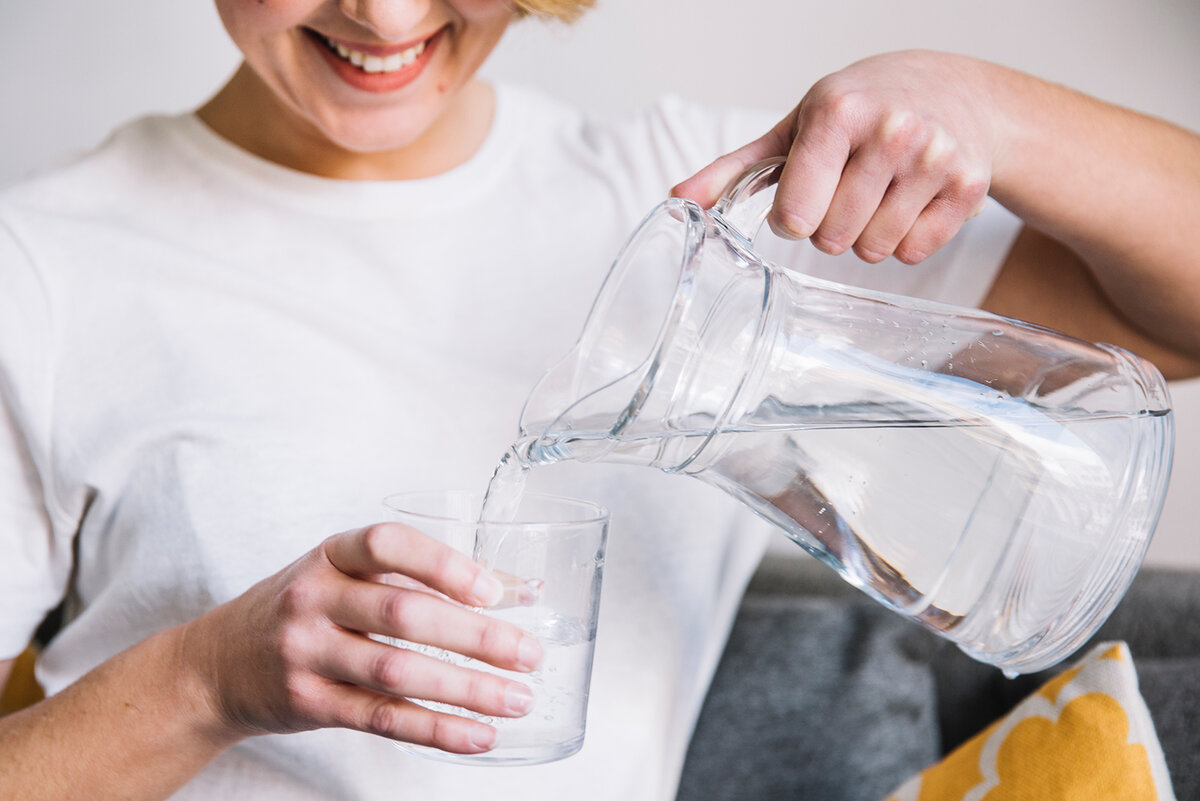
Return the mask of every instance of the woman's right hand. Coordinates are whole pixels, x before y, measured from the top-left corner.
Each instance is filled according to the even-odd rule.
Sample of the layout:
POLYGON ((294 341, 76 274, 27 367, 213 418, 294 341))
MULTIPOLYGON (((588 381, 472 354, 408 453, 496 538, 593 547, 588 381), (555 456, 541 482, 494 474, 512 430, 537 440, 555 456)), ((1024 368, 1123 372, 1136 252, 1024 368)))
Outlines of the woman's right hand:
POLYGON ((428 709, 408 699, 439 701, 493 716, 514 717, 525 714, 534 702, 530 689, 516 681, 448 664, 428 655, 376 641, 367 634, 393 637, 461 653, 504 669, 527 672, 537 667, 543 654, 539 642, 511 624, 492 619, 459 605, 486 607, 500 602, 504 590, 500 580, 464 555, 405 525, 384 523, 335 535, 282 571, 260 582, 241 596, 184 625, 182 655, 206 688, 211 710, 231 737, 341 726, 457 753, 482 753, 494 744, 495 730, 484 723, 428 709))

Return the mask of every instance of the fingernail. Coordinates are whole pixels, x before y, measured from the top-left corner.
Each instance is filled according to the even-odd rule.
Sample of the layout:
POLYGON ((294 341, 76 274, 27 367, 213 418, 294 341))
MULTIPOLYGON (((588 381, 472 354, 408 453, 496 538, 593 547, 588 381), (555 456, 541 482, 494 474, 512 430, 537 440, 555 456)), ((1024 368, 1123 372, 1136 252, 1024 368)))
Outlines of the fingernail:
POLYGON ((489 607, 499 602, 503 596, 504 590, 503 586, 499 579, 486 572, 480 572, 477 576, 472 589, 476 604, 480 606, 489 607))
POLYGON ((523 685, 517 684, 510 684, 505 691, 505 705, 510 712, 520 715, 526 714, 532 707, 534 700, 533 694, 529 688, 523 685))
POLYGON ((530 579, 525 582, 518 596, 518 599, 522 605, 531 605, 535 603, 539 600, 542 590, 545 585, 544 580, 538 579, 530 579))
POLYGON ((519 666, 524 669, 529 670, 535 669, 541 662, 543 655, 543 650, 540 644, 536 638, 527 635, 522 637, 518 645, 517 657, 519 666))
POLYGON ((522 580, 515 577, 505 582, 505 595, 503 601, 504 606, 531 606, 537 602, 544 582, 540 579, 522 580))
POLYGON ((497 734, 495 730, 490 727, 483 726, 472 728, 468 736, 471 746, 480 751, 486 751, 491 749, 495 742, 497 734))

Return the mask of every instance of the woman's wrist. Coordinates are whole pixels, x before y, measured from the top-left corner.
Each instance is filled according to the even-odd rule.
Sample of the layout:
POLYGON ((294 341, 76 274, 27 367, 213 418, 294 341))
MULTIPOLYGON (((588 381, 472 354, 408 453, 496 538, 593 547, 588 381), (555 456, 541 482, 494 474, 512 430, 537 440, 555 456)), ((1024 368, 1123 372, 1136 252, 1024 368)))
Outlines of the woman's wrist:
POLYGON ((204 628, 197 620, 160 633, 164 638, 164 658, 167 662, 168 674, 177 677, 169 691, 184 713, 183 721, 187 728, 186 736, 195 740, 199 748, 210 748, 219 752, 250 736, 261 733, 240 721, 230 711, 221 694, 217 668, 220 644, 212 642, 205 637, 204 628))

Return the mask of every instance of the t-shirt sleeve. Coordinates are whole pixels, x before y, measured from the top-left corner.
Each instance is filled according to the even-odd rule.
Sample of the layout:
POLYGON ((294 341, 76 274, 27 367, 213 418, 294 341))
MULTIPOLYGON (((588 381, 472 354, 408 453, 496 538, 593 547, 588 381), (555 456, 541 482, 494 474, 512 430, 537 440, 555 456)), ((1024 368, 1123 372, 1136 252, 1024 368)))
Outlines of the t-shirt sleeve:
POLYGON ((610 178, 616 181, 618 176, 630 183, 629 201, 642 212, 649 211, 651 205, 664 199, 670 187, 687 178, 717 158, 762 136, 779 120, 781 114, 755 110, 712 107, 686 100, 674 95, 667 95, 627 119, 614 122, 604 121, 584 134, 585 140, 593 143, 601 154, 610 160, 610 178))
POLYGON ((46 483, 52 388, 52 326, 47 292, 16 236, 0 217, 0 555, 0 660, 15 656, 24 649, 47 612, 60 601, 70 570, 70 539, 58 540, 52 523, 46 483))
POLYGON ((710 163, 719 156, 729 153, 763 136, 782 118, 784 112, 741 107, 711 107, 689 101, 674 95, 667 95, 660 99, 652 113, 653 118, 662 128, 665 137, 683 157, 684 167, 689 175, 710 163))

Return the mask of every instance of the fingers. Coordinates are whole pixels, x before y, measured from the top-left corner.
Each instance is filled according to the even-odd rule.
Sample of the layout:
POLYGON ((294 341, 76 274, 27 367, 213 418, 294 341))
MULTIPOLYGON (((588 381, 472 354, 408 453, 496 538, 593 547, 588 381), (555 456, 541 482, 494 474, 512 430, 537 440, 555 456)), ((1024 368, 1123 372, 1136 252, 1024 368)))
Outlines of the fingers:
POLYGON ((495 743, 496 730, 485 723, 429 709, 406 699, 379 693, 372 693, 350 684, 330 684, 327 693, 329 708, 327 725, 338 725, 406 742, 433 747, 453 753, 472 754, 488 751, 495 743))
POLYGON ((505 589, 500 580, 464 554, 436 541, 413 528, 396 523, 381 523, 334 536, 325 542, 324 551, 329 561, 340 571, 350 576, 370 578, 387 573, 399 573, 416 580, 464 604, 486 607, 496 604, 504 597, 505 589))
MULTIPOLYGON (((814 166, 814 160, 806 157, 790 175, 786 167, 769 222, 778 235, 795 238, 807 235, 818 249, 836 255, 851 249, 862 259, 873 264, 893 255, 907 263, 917 263, 945 245, 968 219, 981 211, 988 191, 986 173, 961 156, 951 136, 940 129, 910 131, 908 123, 886 124, 872 140, 857 147, 841 169, 835 169, 836 155, 814 166)), ((804 151, 804 144, 797 139, 797 148, 804 151)))
MULTIPOLYGON (((789 239, 799 239, 812 236, 822 224, 842 182, 843 172, 853 152, 854 133, 851 127, 851 111, 840 112, 848 119, 830 119, 828 115, 808 113, 808 104, 802 103, 797 112, 796 134, 789 151, 767 222, 777 235, 789 239)), ((875 184, 879 190, 886 189, 888 177, 869 157, 859 157, 850 173, 860 181, 850 185, 851 192, 842 191, 840 204, 852 214, 869 213, 874 204, 864 203, 872 195, 871 185, 875 184)))
POLYGON ((915 263, 937 250, 951 238, 965 218, 965 212, 942 199, 942 193, 947 192, 954 169, 952 162, 954 146, 948 134, 936 129, 920 149, 917 163, 893 174, 886 192, 864 225, 836 243, 826 231, 826 224, 814 237, 814 243, 824 251, 839 253, 851 247, 861 259, 875 264, 893 254, 907 263, 915 263))
POLYGON ((188 625, 187 660, 212 696, 211 702, 231 732, 295 732, 325 726, 345 726, 466 753, 484 751, 494 739, 494 731, 484 724, 426 710, 406 698, 437 701, 489 715, 514 716, 529 710, 529 690, 504 676, 482 672, 375 641, 368 634, 396 637, 422 647, 455 652, 505 670, 529 672, 540 663, 543 651, 538 641, 510 623, 464 608, 509 599, 518 603, 535 589, 528 581, 507 590, 500 580, 459 553, 413 529, 395 524, 384 524, 333 536, 301 559, 188 625))
POLYGON ((998 130, 994 111, 987 102, 987 76, 960 57, 912 51, 865 59, 817 82, 794 111, 763 137, 719 159, 676 187, 674 193, 710 206, 730 179, 755 162, 771 156, 787 155, 767 222, 777 235, 792 239, 809 238, 818 249, 836 255, 851 250, 870 263, 893 256, 907 263, 917 263, 946 244, 966 220, 980 213, 986 200, 998 130))
POLYGON ((319 672, 332 679, 393 696, 432 701, 469 709, 484 715, 520 717, 533 707, 534 695, 527 686, 501 676, 450 663, 417 650, 420 646, 398 647, 350 634, 345 634, 335 642, 331 642, 318 661, 319 672))
MULTIPOLYGON (((889 164, 867 152, 862 152, 851 157, 838 178, 827 181, 825 187, 809 187, 794 193, 809 198, 808 206, 797 213, 794 205, 784 205, 792 193, 785 191, 785 199, 779 200, 773 216, 778 220, 771 226, 776 234, 788 238, 811 237, 815 245, 822 250, 836 255, 845 252, 858 242, 862 234, 877 216, 881 205, 888 196, 894 177, 889 164)), ((825 170, 823 174, 837 176, 833 170, 825 170)), ((789 187, 798 185, 789 180, 789 187)), ((903 235, 901 231, 893 244, 903 235)))
MULTIPOLYGON (((809 238, 818 249, 836 256, 852 249, 860 258, 873 264, 893 255, 907 263, 917 263, 946 244, 963 222, 981 211, 988 189, 986 173, 963 160, 952 137, 942 129, 922 124, 911 114, 896 113, 880 120, 868 138, 858 134, 849 120, 838 122, 823 114, 802 118, 784 167, 768 222, 775 234, 788 239, 809 238)), ((770 135, 720 158, 672 190, 673 195, 691 198, 705 207, 711 206, 729 181, 753 163, 778 153, 778 130, 770 135)))
POLYGON ((535 638, 513 625, 455 605, 427 592, 399 588, 363 581, 353 581, 340 588, 327 611, 330 621, 350 631, 383 635, 431 645, 471 657, 505 669, 528 672, 536 668, 542 659, 542 648, 535 638))

